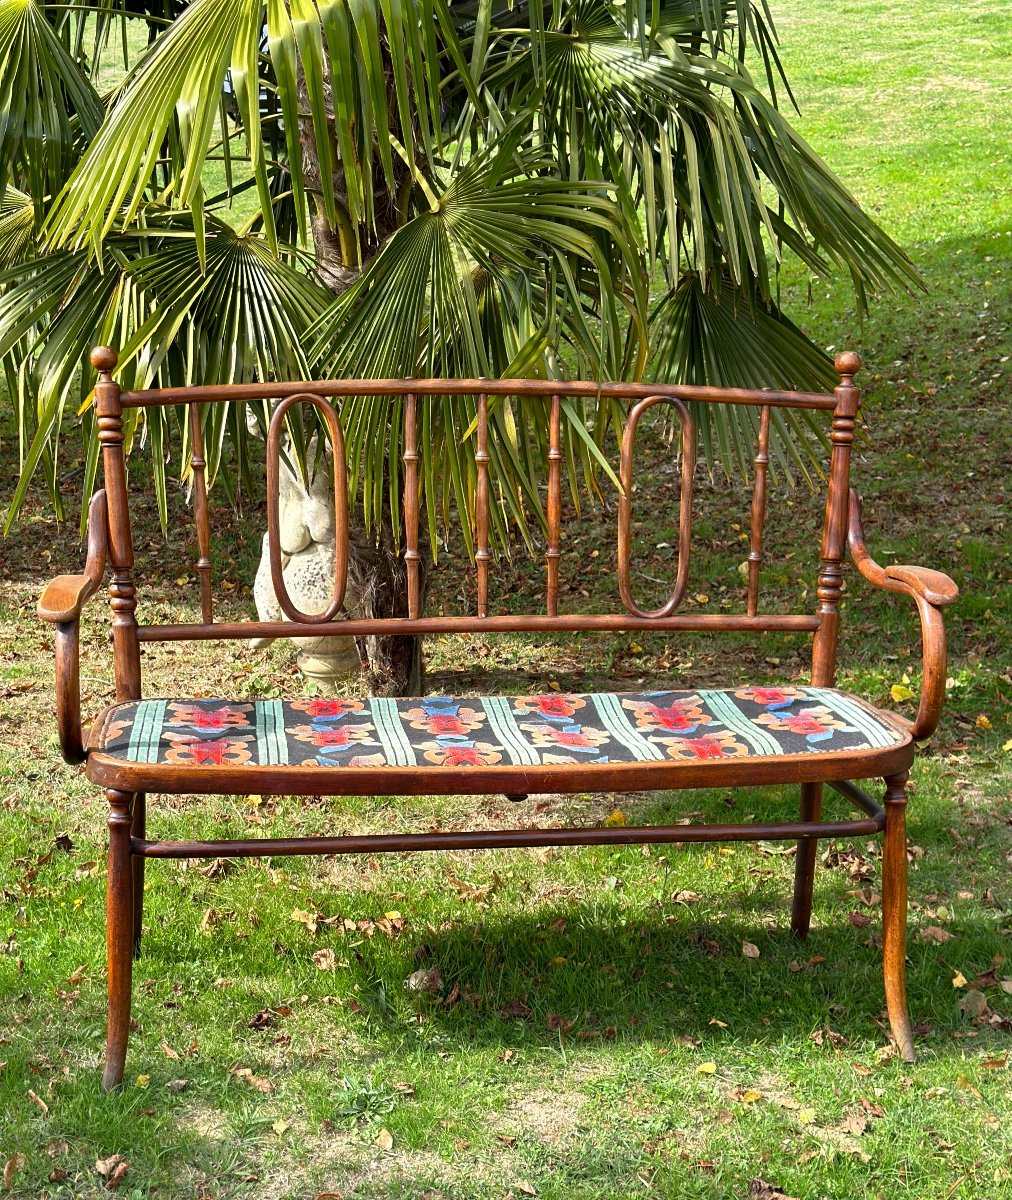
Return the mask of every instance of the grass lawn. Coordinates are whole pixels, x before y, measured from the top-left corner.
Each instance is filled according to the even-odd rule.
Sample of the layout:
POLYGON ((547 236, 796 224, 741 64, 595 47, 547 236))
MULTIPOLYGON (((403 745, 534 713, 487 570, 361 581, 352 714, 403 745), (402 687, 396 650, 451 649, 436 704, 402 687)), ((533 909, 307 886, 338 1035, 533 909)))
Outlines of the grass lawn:
MULTIPOLYGON (((58 528, 37 497, 0 549, 0 1162, 12 1197, 103 1196, 112 1155, 129 1164, 117 1194, 138 1200, 313 1200, 317 1197, 487 1200, 761 1196, 989 1200, 1012 1196, 1011 741, 1008 336, 1012 215, 1008 208, 1012 111, 1001 6, 780 0, 774 6, 805 135, 914 257, 928 285, 924 296, 879 299, 863 327, 851 313, 848 290, 785 271, 785 308, 826 344, 859 348, 865 360, 867 434, 854 461, 872 550, 880 561, 920 562, 952 573, 964 594, 949 616, 951 681, 946 719, 915 765, 910 810, 911 902, 910 999, 921 1059, 909 1067, 891 1055, 883 1029, 876 842, 822 845, 812 937, 800 945, 788 933, 792 854, 785 845, 685 846, 150 865, 126 1088, 108 1097, 99 1088, 104 1019, 104 800, 80 772, 60 763, 52 720, 51 643, 33 613, 41 582, 81 561, 73 528, 58 528), (404 986, 419 969, 432 970, 433 993, 404 986)), ((353 801, 157 798, 149 819, 156 834, 221 836, 601 821, 618 808, 629 822, 785 812, 795 798, 772 789, 738 793, 539 798, 518 808, 499 798, 353 801)), ((673 686, 804 677, 807 643, 769 635, 764 641, 612 638, 430 640, 432 687, 585 690, 600 682, 670 681, 673 686)), ((914 608, 901 597, 871 593, 849 570, 840 683, 888 707, 893 684, 918 686, 920 657, 914 608)), ((273 694, 298 686, 286 649, 155 647, 145 657, 146 693, 273 694)), ((739 604, 745 497, 703 479, 690 593, 703 611, 739 604)), ((765 594, 813 606, 818 499, 774 486, 765 594)), ((147 619, 198 613, 191 548, 182 533, 163 544, 152 507, 138 539, 140 592, 147 619)), ((565 583, 613 604, 612 515, 592 511, 566 528, 565 583)), ((243 551, 219 558, 232 612, 246 616, 263 512, 214 509, 216 543, 241 526, 243 551)), ((94 603, 85 624, 84 707, 94 712, 112 692, 104 606, 94 603)), ((666 577, 662 491, 654 508, 638 509, 650 576, 666 577)), ((499 568, 495 586, 517 606, 537 593, 542 569, 520 561, 499 568)), ((17 462, 8 407, 0 428, 0 504, 8 501, 17 462)), ((435 574, 436 600, 456 604, 463 558, 458 546, 435 574)), ((643 460, 659 485, 667 467, 657 446, 643 460)), ((177 496, 174 529, 188 519, 177 496)))

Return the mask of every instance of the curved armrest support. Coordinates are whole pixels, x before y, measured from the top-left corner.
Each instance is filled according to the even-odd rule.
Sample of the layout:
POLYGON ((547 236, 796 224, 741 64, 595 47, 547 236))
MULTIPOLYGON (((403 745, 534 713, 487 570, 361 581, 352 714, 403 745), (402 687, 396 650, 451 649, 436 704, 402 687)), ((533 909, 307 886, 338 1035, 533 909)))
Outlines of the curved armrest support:
POLYGON ((912 597, 917 606, 921 623, 923 665, 921 695, 917 716, 912 723, 904 720, 914 739, 928 738, 937 726, 944 700, 946 669, 946 641, 943 617, 940 608, 955 601, 959 595, 957 585, 943 573, 915 566, 895 565, 883 568, 871 558, 864 540, 860 496, 852 487, 849 498, 848 544, 852 558, 862 575, 876 586, 912 597))
POLYGON ((100 490, 93 497, 89 508, 87 554, 83 575, 58 576, 47 585, 38 603, 37 612, 39 617, 55 626, 56 715, 62 756, 69 763, 81 763, 85 757, 80 709, 79 620, 84 604, 101 586, 105 570, 107 547, 107 504, 104 490, 100 490))

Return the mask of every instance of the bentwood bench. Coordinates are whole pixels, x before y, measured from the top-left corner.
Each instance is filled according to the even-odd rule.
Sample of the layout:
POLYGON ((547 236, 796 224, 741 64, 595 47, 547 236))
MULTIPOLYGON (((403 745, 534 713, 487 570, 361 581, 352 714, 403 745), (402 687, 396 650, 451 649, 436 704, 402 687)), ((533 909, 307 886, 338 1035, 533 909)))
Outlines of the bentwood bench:
POLYGON ((830 394, 586 382, 437 380, 283 382, 123 393, 112 377, 117 355, 100 347, 91 356, 99 375, 95 392, 105 485, 91 501, 85 571, 53 580, 40 599, 38 615, 55 626, 57 715, 62 754, 107 791, 109 835, 107 921, 109 1011, 104 1086, 122 1081, 130 1019, 132 958, 140 949, 144 866, 151 859, 628 843, 782 839, 798 841, 791 927, 799 937, 808 934, 818 839, 884 833, 881 892, 885 994, 892 1035, 905 1061, 915 1056, 905 994, 907 859, 905 829, 906 781, 917 741, 935 730, 944 695, 945 645, 941 608, 958 598, 954 582, 938 572, 912 566, 877 566, 864 545, 859 497, 849 487, 850 456, 860 395, 852 379, 861 362, 853 352, 838 355, 839 386, 830 394), (398 397, 404 421, 403 502, 408 614, 388 619, 340 621, 344 635, 589 631, 794 631, 813 635, 810 683, 765 688, 730 678, 728 687, 671 691, 660 678, 649 692, 373 699, 142 698, 140 649, 145 642, 319 636, 342 609, 347 575, 347 502, 340 399, 366 393, 398 397), (649 789, 718 788, 799 784, 800 810, 777 823, 535 829, 227 841, 150 841, 145 828, 146 793, 361 795, 587 793, 649 789), (124 449, 124 412, 166 405, 188 405, 202 620, 170 625, 138 623, 124 449), (286 623, 216 621, 201 429, 209 406, 264 399, 277 401, 267 441, 268 535, 274 584, 286 623), (617 584, 622 610, 606 616, 559 611, 562 409, 565 398, 600 394, 628 404, 619 469, 617 584), (738 613, 680 613, 689 572, 696 439, 688 402, 751 406, 757 435, 747 582, 738 613), (495 397, 520 394, 542 402, 549 442, 545 612, 523 615, 492 614, 489 609, 489 406, 495 397), (420 599, 418 426, 425 406, 449 394, 472 396, 476 411, 476 614, 426 617, 420 599), (771 420, 783 409, 806 410, 829 418, 830 459, 815 612, 769 615, 758 610, 771 420), (277 480, 285 413, 299 403, 316 406, 329 430, 333 451, 338 534, 333 601, 323 613, 302 614, 284 591, 278 535, 277 480), (844 553, 848 545, 856 567, 871 583, 914 600, 922 623, 923 673, 919 710, 913 723, 834 688, 844 553), (670 405, 681 431, 677 575, 669 601, 653 612, 639 608, 631 589, 631 508, 634 440, 642 414, 658 403, 670 405), (79 685, 79 621, 83 605, 102 585, 107 569, 117 700, 82 730, 79 685), (824 819, 820 808, 826 786, 864 814, 860 819, 824 819), (853 781, 876 779, 886 784, 881 806, 853 781))

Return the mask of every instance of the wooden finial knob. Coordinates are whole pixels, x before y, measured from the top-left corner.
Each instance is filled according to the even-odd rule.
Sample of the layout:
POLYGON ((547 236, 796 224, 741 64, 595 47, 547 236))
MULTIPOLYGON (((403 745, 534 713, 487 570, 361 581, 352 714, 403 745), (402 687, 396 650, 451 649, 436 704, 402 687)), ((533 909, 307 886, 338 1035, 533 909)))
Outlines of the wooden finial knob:
POLYGON ((842 351, 835 357, 835 369, 839 375, 852 376, 858 372, 862 365, 862 361, 860 357, 856 352, 850 351, 842 351))
POLYGON ((117 352, 109 346, 97 346, 90 352, 90 363, 98 372, 109 373, 116 367, 118 360, 117 352))

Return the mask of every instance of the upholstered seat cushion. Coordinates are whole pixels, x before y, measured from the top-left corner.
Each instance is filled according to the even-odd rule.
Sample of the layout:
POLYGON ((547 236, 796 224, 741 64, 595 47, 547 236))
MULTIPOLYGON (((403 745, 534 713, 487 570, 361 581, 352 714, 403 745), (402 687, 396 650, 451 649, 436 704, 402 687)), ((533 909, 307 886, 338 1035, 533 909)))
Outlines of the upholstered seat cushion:
POLYGON ((611 765, 650 764, 677 769, 680 765, 859 754, 894 749, 910 740, 887 716, 852 696, 833 689, 790 686, 684 691, 460 697, 432 696, 420 699, 150 700, 121 704, 109 708, 93 729, 90 752, 100 760, 179 768, 186 774, 256 768, 339 769, 346 772, 395 768, 465 772, 472 769, 576 767, 611 765))

